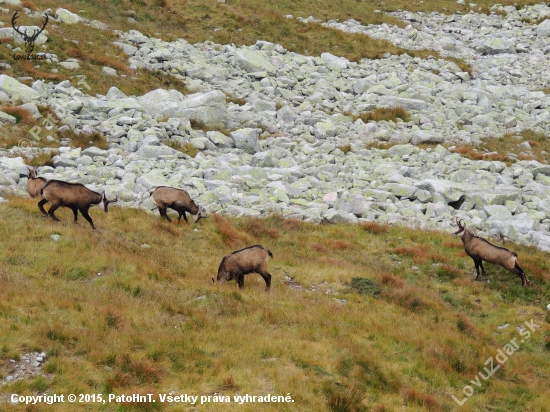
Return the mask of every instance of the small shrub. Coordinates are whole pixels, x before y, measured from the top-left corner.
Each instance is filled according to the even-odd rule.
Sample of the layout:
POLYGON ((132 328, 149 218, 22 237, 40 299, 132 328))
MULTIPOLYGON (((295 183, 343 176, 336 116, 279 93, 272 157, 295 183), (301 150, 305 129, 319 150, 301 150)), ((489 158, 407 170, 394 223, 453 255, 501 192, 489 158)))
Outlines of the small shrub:
POLYGON ((374 281, 369 279, 359 277, 355 277, 350 280, 349 287, 354 290, 359 294, 364 295, 376 297, 380 295, 382 291, 382 287, 374 281))

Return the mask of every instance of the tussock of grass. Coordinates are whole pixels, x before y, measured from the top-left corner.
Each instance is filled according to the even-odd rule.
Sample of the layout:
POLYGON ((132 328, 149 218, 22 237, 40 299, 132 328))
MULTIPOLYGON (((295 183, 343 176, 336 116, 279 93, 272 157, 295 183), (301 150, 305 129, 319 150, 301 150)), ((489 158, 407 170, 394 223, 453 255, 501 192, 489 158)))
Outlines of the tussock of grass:
POLYGON ((403 400, 407 403, 412 403, 416 404, 425 408, 431 412, 438 412, 442 411, 440 404, 437 401, 432 395, 425 393, 420 393, 414 389, 410 388, 403 388, 401 392, 402 392, 403 400))
POLYGON ((163 143, 169 147, 173 149, 177 150, 192 157, 194 157, 198 154, 199 150, 192 144, 188 142, 180 143, 174 140, 164 140, 163 143))
POLYGON ((337 148, 345 154, 346 154, 351 151, 351 145, 349 144, 345 144, 347 145, 338 146, 337 148))
POLYGON ((410 120, 410 116, 403 108, 399 107, 385 107, 381 108, 378 108, 370 112, 363 113, 358 116, 365 123, 372 121, 388 121, 397 122, 397 119, 401 119, 402 121, 407 122, 410 120))
POLYGON ((108 149, 108 143, 105 138, 103 134, 96 132, 91 134, 81 133, 77 134, 71 129, 65 131, 57 133, 60 139, 70 139, 72 147, 79 147, 83 149, 93 146, 97 147, 101 149, 108 149))
POLYGON ((1 110, 6 113, 16 118, 17 123, 31 124, 35 122, 35 119, 30 111, 22 107, 7 106, 3 106, 1 110))
POLYGON ((510 154, 521 152, 516 158, 522 160, 536 160, 547 165, 550 161, 550 139, 543 134, 527 129, 517 135, 509 134, 496 138, 487 138, 483 139, 481 145, 477 147, 466 145, 457 146, 454 150, 455 153, 459 153, 465 157, 474 160, 494 160, 503 161, 510 165, 517 159, 510 154), (524 142, 528 142, 531 149, 526 149, 518 145, 524 142))
POLYGON ((53 165, 52 161, 53 157, 57 154, 53 151, 49 152, 43 152, 32 157, 26 159, 25 163, 30 166, 51 166, 53 165))
POLYGON ((375 222, 364 222, 366 223, 361 223, 361 227, 366 231, 373 234, 383 234, 388 232, 390 227, 386 224, 382 224, 375 222))

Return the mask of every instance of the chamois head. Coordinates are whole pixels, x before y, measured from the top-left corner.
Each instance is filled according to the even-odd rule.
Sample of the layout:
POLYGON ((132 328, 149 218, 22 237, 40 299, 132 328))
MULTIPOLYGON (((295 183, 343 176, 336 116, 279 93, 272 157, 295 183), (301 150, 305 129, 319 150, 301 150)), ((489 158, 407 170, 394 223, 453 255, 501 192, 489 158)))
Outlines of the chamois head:
POLYGON ((462 223, 461 225, 462 219, 458 219, 458 216, 456 219, 457 224, 459 229, 457 231, 452 234, 454 235, 458 235, 465 231, 465 227, 462 223))
POLYGON ((32 168, 32 169, 27 166, 28 171, 29 171, 28 175, 28 179, 36 179, 37 177, 37 168, 36 166, 32 168))
POLYGON ((97 205, 105 211, 103 212, 108 212, 108 206, 110 203, 114 203, 118 201, 118 197, 114 197, 116 198, 113 200, 108 200, 105 194, 105 190, 102 194, 102 201, 97 205))
POLYGON ((191 215, 193 220, 195 223, 199 220, 204 218, 208 218, 209 217, 207 214, 206 210, 201 207, 197 208, 199 209, 198 213, 195 215, 191 215))

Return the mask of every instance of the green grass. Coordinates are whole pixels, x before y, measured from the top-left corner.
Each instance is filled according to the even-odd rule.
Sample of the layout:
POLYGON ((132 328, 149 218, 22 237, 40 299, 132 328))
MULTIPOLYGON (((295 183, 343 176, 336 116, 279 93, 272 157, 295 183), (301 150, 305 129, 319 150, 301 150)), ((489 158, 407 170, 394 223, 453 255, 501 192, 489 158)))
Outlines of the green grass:
MULTIPOLYGON (((548 254, 513 244, 534 287, 522 289, 518 277, 492 265, 486 266, 490 283, 472 282, 473 262, 465 254, 460 243, 448 234, 374 225, 316 225, 275 217, 235 219, 214 215, 196 225, 168 223, 142 211, 112 207, 108 214, 93 208, 90 213, 100 231, 94 233, 87 223, 73 224, 70 210, 58 209, 59 223, 43 219, 33 199, 13 198, 0 208, 0 377, 8 375, 9 360, 30 351, 47 351, 46 377, 2 385, 0 395, 15 392, 25 395, 40 393, 167 393, 251 395, 291 393, 294 404, 261 404, 261 411, 342 411, 401 410, 403 403, 411 410, 455 410, 450 394, 458 395, 483 366, 486 359, 517 335, 515 327, 530 319, 541 325, 507 362, 465 405, 466 410, 489 411, 497 398, 500 410, 543 410, 550 400, 547 394, 549 325, 544 317, 550 293, 548 254), (260 276, 247 275, 243 291, 233 282, 222 286, 210 283, 223 256, 232 251, 259 242, 275 255, 268 267, 273 277, 271 292, 266 293, 260 276), (302 286, 300 290, 288 287, 285 275, 302 286), (498 333, 496 327, 506 323, 513 326, 498 333), (61 235, 57 242, 50 234, 61 235)), ((89 405, 88 410, 132 410, 129 404, 89 405)), ((259 404, 225 405, 222 410, 256 411, 259 404)), ((181 410, 181 406, 155 403, 144 410, 181 410)), ((58 404, 56 410, 73 410, 69 404, 58 404)), ((219 409, 214 403, 203 407, 219 409)), ((26 410, 22 404, 12 410, 26 410)))

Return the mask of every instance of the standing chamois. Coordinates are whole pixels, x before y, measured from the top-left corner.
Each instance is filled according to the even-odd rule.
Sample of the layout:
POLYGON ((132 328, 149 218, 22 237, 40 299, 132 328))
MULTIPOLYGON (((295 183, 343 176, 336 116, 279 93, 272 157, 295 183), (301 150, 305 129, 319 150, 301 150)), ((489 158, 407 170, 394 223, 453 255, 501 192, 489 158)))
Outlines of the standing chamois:
POLYGON ((480 266, 482 273, 485 277, 485 270, 482 264, 483 261, 490 263, 499 265, 520 277, 522 281, 522 286, 530 285, 530 281, 527 278, 524 271, 519 265, 517 254, 503 247, 496 246, 481 238, 474 235, 461 224, 461 220, 457 219, 459 230, 452 235, 460 235, 466 252, 473 260, 477 274, 476 281, 482 281, 479 269, 480 266))
POLYGON ((41 197, 40 191, 48 181, 48 179, 41 177, 37 177, 37 167, 33 167, 32 169, 27 166, 28 171, 29 169, 27 184, 27 192, 32 198, 41 197))
POLYGON ((222 260, 218 270, 217 278, 217 282, 222 283, 236 278, 239 288, 244 288, 244 275, 254 272, 262 276, 266 284, 266 291, 270 290, 272 276, 267 271, 267 266, 269 261, 269 257, 273 258, 273 254, 262 246, 258 244, 234 252, 225 256, 222 260))
POLYGON ((179 213, 178 222, 181 221, 182 215, 188 224, 189 222, 186 215, 186 212, 192 216, 194 222, 197 222, 199 219, 208 217, 202 208, 198 207, 186 191, 172 187, 160 186, 153 190, 151 194, 158 207, 161 216, 171 222, 171 220, 167 214, 167 209, 169 208, 174 210, 179 213))
POLYGON ((97 205, 107 212, 109 204, 117 201, 119 199, 111 200, 106 199, 105 192, 102 194, 93 191, 78 183, 73 183, 57 180, 49 180, 41 190, 41 194, 43 198, 37 205, 45 217, 50 216, 56 221, 60 221, 54 214, 55 210, 60 206, 64 206, 69 208, 73 211, 75 224, 77 221, 78 210, 82 215, 90 224, 95 231, 96 229, 91 218, 88 213, 90 207, 97 205), (43 207, 48 201, 51 205, 47 214, 43 207))

